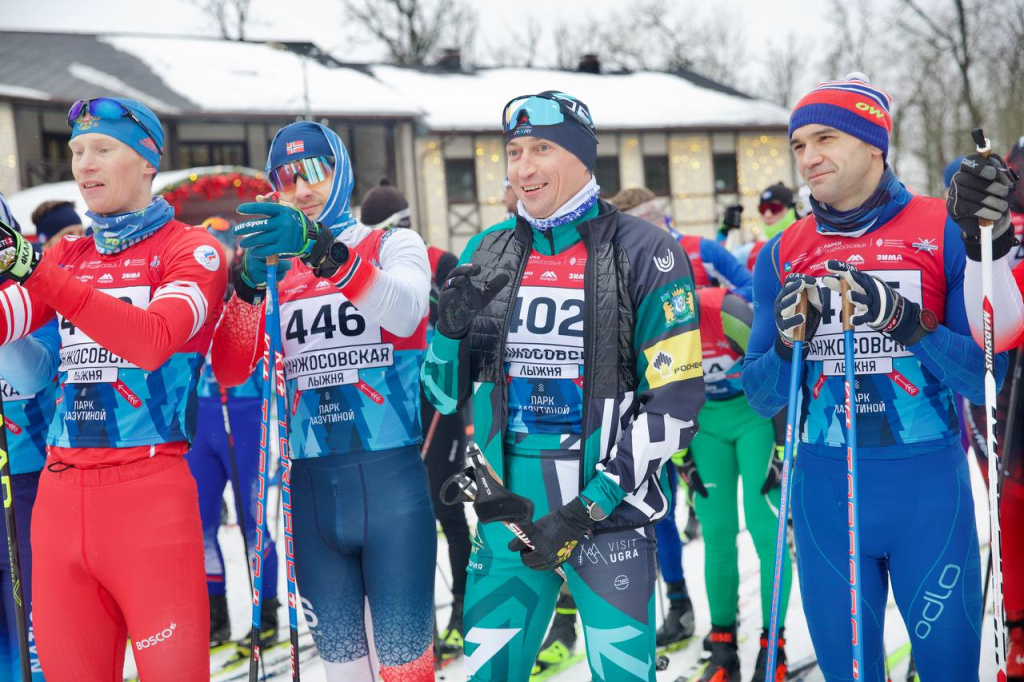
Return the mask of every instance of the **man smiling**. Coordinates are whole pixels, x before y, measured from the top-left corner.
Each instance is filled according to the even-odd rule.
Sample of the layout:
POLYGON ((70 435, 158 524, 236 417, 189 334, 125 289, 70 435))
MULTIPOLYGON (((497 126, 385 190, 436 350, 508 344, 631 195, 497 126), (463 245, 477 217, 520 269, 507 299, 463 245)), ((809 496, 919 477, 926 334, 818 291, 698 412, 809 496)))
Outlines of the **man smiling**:
POLYGON ((473 544, 465 606, 466 667, 471 680, 527 681, 562 583, 554 568, 563 567, 585 627, 591 671, 595 680, 654 680, 654 522, 664 516, 669 505, 660 483, 663 464, 693 438, 697 411, 704 401, 697 316, 692 304, 693 280, 685 253, 669 234, 598 199, 599 188, 592 172, 597 154, 596 132, 585 104, 569 95, 550 91, 516 98, 506 106, 503 120, 510 186, 518 198, 518 214, 472 239, 439 298, 439 320, 423 371, 425 393, 442 413, 453 413, 473 389, 474 432, 489 463, 512 491, 532 500, 535 519, 524 526, 535 547, 531 551, 499 523, 481 523, 473 544))

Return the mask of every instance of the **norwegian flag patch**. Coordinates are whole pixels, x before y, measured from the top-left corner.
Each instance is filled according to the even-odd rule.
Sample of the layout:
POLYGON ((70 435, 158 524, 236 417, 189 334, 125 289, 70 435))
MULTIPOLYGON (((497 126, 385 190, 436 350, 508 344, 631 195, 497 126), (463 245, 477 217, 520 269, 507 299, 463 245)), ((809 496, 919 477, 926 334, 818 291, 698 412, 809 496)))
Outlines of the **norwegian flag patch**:
POLYGON ((290 155, 304 152, 304 141, 299 140, 299 141, 290 142, 286 143, 286 154, 290 155))

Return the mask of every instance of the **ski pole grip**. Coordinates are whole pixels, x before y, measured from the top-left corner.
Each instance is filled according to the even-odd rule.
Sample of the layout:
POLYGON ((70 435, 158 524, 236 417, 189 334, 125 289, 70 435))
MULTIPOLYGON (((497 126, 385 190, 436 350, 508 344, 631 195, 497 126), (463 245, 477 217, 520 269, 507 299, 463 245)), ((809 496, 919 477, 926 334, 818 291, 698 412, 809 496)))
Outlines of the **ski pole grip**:
POLYGON ((850 284, 844 279, 840 281, 841 297, 841 317, 843 332, 855 329, 852 320, 854 313, 854 305, 850 297, 850 284))
MULTIPOLYGON (((976 152, 985 158, 989 157, 992 151, 990 142, 985 136, 980 127, 972 130, 971 135, 976 147, 976 152)), ((980 228, 992 228, 994 221, 979 218, 978 223, 980 228)))
POLYGON ((793 340, 802 342, 805 340, 806 332, 806 326, 808 303, 806 293, 801 292, 798 299, 795 313, 803 316, 804 322, 794 329, 793 336, 793 340))
POLYGON ((274 254, 267 257, 266 261, 267 265, 277 265, 279 261, 279 255, 274 254))

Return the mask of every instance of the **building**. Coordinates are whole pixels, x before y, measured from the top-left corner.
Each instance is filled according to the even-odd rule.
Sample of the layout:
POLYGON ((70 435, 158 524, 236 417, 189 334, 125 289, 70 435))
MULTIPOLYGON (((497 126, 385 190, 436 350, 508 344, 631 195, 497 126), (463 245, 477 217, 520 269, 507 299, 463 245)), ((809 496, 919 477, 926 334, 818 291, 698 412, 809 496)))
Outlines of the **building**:
POLYGON ((453 52, 435 66, 417 68, 343 63, 308 43, 277 44, 193 38, 0 31, 0 190, 8 194, 22 188, 69 178, 67 108, 82 96, 125 96, 145 102, 160 115, 167 133, 165 170, 226 163, 262 169, 269 141, 280 126, 308 116, 334 128, 350 148, 356 177, 353 204, 383 177, 389 178, 409 195, 416 226, 430 242, 458 251, 472 235, 505 217, 501 199, 505 174, 500 118, 502 108, 512 96, 545 90, 567 91, 587 102, 599 130, 599 158, 595 173, 606 197, 624 187, 646 185, 656 192, 680 228, 709 234, 716 226, 724 206, 741 201, 747 208, 747 223, 755 224, 759 190, 779 180, 792 185, 793 171, 788 150, 788 111, 688 72, 602 73, 593 57, 583 61, 579 71, 514 68, 464 69, 453 52))

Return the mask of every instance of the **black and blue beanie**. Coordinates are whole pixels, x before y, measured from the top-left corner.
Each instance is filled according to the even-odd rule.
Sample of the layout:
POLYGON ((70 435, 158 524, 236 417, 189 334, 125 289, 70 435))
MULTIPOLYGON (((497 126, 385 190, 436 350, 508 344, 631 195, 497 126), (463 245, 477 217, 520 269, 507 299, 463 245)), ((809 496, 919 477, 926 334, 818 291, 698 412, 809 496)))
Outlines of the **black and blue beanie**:
POLYGON ((560 106, 573 112, 563 111, 563 121, 555 124, 542 124, 530 120, 529 102, 531 98, 523 98, 516 101, 516 108, 507 114, 508 126, 505 131, 506 144, 518 137, 531 136, 548 140, 567 150, 578 158, 589 171, 593 172, 597 157, 597 144, 596 129, 592 121, 588 107, 580 100, 562 92, 548 90, 540 93, 538 99, 556 99, 562 102, 560 106))

